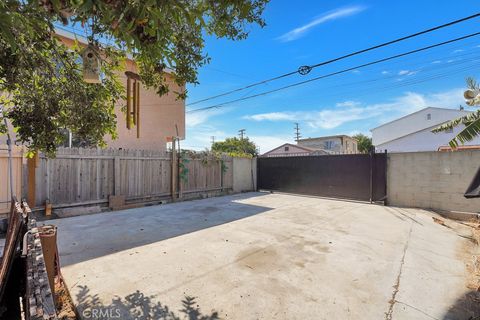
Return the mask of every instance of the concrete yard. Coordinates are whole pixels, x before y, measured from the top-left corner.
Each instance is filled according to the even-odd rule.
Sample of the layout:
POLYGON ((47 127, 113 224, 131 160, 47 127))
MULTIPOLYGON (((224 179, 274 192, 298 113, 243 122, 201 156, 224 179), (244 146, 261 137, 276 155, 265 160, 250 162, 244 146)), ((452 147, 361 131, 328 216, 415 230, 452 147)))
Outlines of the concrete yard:
POLYGON ((83 319, 356 319, 468 319, 472 314, 463 309, 465 296, 470 293, 466 286, 467 273, 464 260, 469 243, 468 228, 448 220, 449 228, 433 221, 432 213, 424 210, 395 208, 356 202, 323 199, 282 194, 250 193, 54 220, 57 227, 62 272, 73 299, 83 319))

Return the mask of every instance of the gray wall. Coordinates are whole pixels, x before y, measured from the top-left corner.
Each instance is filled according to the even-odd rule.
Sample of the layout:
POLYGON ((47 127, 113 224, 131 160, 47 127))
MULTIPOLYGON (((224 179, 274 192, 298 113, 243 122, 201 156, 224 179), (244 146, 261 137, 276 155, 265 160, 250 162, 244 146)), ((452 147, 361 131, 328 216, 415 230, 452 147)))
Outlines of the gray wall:
POLYGON ((480 151, 458 151, 454 152, 426 152, 404 153, 392 153, 388 155, 387 185, 388 205, 398 206, 428 208, 451 211, 480 212, 480 199, 465 199, 463 195, 480 165, 480 151))
POLYGON ((240 192, 256 190, 256 158, 251 159, 245 158, 233 158, 233 192, 240 192))

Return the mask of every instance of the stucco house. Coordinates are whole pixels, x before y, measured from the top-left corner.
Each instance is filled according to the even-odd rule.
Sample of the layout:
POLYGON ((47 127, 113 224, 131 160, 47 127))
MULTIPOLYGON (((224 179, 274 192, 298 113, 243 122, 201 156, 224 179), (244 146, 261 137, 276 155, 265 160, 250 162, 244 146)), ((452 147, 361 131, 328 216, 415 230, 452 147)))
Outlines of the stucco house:
POLYGON ((336 135, 332 136, 327 136, 312 138, 300 139, 296 142, 298 146, 305 147, 318 150, 319 149, 325 150, 332 153, 351 154, 358 153, 358 144, 356 139, 347 135, 336 135))
MULTIPOLYGON (((375 128, 371 129, 372 135, 372 143, 375 147, 377 151, 400 152, 442 151, 451 149, 448 146, 449 141, 465 127, 459 126, 450 131, 435 133, 430 132, 435 128, 451 120, 467 115, 470 111, 459 109, 452 109, 432 107, 428 107, 415 112, 381 125, 375 128)), ((480 139, 477 138, 465 144, 470 148, 480 145, 480 139)))

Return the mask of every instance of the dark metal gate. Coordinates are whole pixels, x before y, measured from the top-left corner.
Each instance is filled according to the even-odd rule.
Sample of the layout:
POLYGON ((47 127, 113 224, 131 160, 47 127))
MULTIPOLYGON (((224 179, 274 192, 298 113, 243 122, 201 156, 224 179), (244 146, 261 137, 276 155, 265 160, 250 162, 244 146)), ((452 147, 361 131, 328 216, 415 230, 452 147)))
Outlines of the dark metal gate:
POLYGON ((387 157, 385 153, 373 153, 371 154, 331 155, 313 156, 279 157, 264 157, 258 158, 258 189, 317 196, 351 199, 366 201, 380 201, 386 199, 386 165, 387 157))

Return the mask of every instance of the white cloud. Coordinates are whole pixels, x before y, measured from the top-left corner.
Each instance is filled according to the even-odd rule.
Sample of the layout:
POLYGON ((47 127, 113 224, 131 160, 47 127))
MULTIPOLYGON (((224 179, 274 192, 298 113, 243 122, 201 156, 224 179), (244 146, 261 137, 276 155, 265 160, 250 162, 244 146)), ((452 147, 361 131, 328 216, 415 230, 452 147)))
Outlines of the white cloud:
POLYGON ((439 64, 443 62, 441 60, 437 60, 430 63, 435 64, 439 64))
POLYGON ((257 121, 302 121, 312 128, 317 129, 333 129, 350 122, 375 118, 382 122, 391 120, 429 106, 438 107, 456 107, 463 102, 462 88, 439 93, 429 94, 423 94, 412 92, 407 92, 401 96, 391 99, 387 102, 374 104, 363 104, 357 101, 348 101, 337 103, 335 108, 307 111, 290 111, 260 114, 245 116, 245 119, 257 121))
POLYGON ((264 153, 269 151, 285 143, 292 143, 293 137, 281 136, 261 136, 251 135, 253 136, 248 136, 251 141, 252 141, 259 147, 260 153, 264 153))
POLYGON ((466 50, 460 49, 456 49, 458 50, 454 50, 453 53, 458 53, 463 52, 466 50))
POLYGON ((243 118, 248 120, 261 121, 267 120, 268 121, 276 121, 291 120, 294 115, 282 112, 271 112, 273 113, 268 113, 260 114, 249 116, 244 116, 243 118))
POLYGON ((188 113, 187 111, 185 120, 186 122, 186 126, 189 127, 195 127, 204 123, 210 118, 214 116, 222 114, 229 111, 223 108, 219 108, 221 109, 210 109, 194 112, 188 113))
POLYGON ((322 15, 308 23, 300 27, 294 29, 282 35, 278 39, 285 42, 296 40, 301 37, 312 28, 316 26, 324 23, 342 18, 351 16, 359 13, 365 10, 366 8, 362 6, 350 6, 336 9, 328 12, 322 15))
POLYGON ((417 71, 406 70, 402 70, 398 72, 398 75, 401 76, 406 76, 404 75, 408 76, 413 75, 419 72, 417 71))
POLYGON ((186 139, 181 142, 182 149, 188 149, 200 151, 211 146, 212 136, 215 137, 215 141, 224 140, 227 135, 224 131, 219 130, 212 126, 203 124, 195 127, 187 127, 186 134, 186 139))
POLYGON ((381 72, 382 75, 386 75, 390 74, 390 72, 385 70, 381 72))
MULTIPOLYGON (((208 125, 200 125, 194 128, 187 129, 187 139, 181 142, 182 149, 186 149, 200 151, 211 148, 212 136, 215 136, 215 141, 222 141, 228 137, 235 136, 235 134, 227 134, 226 132, 219 130, 212 126, 208 125)), ((264 153, 285 143, 293 143, 293 136, 271 135, 272 136, 256 135, 246 135, 259 147, 260 153, 264 153)))
POLYGON ((339 107, 352 107, 356 106, 360 104, 358 101, 354 101, 348 100, 350 101, 347 101, 336 103, 336 106, 339 107))

